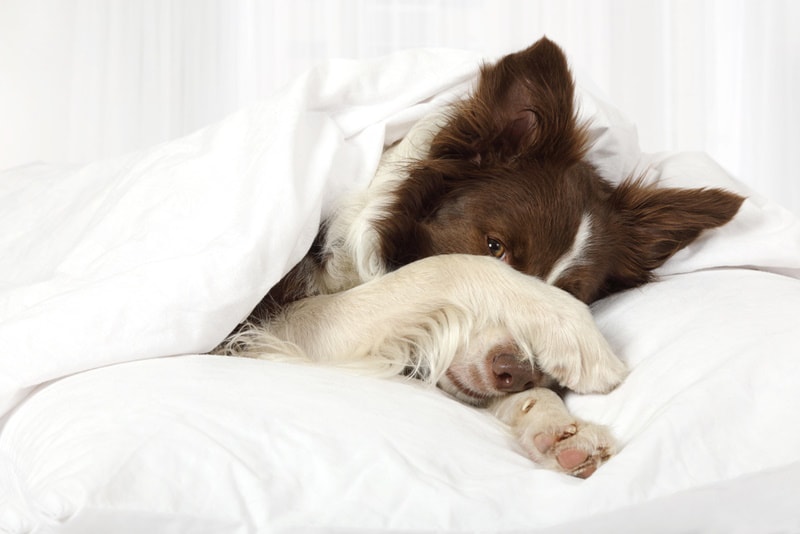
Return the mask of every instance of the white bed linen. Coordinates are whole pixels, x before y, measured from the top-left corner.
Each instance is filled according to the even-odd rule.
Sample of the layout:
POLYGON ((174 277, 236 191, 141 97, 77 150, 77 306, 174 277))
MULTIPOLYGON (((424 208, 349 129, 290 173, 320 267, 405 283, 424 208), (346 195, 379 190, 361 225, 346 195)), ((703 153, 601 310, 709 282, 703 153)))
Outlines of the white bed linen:
POLYGON ((634 370, 627 382, 610 394, 568 398, 574 413, 611 426, 625 448, 586 482, 534 468, 492 416, 460 404, 421 384, 353 376, 341 371, 252 360, 207 356, 186 356, 122 364, 76 375, 53 384, 28 400, 7 425, 0 446, 29 482, 27 497, 56 519, 72 517, 65 532, 144 532, 156 524, 159 532, 270 532, 360 528, 411 531, 525 531, 616 512, 607 529, 586 531, 618 533, 628 520, 625 508, 646 503, 657 519, 644 532, 665 524, 681 525, 688 513, 727 533, 735 525, 744 533, 757 526, 791 525, 800 529, 800 516, 786 515, 788 497, 800 486, 800 430, 786 423, 799 405, 795 307, 775 303, 800 301, 800 282, 774 274, 736 269, 679 275, 603 303, 596 312, 603 329, 634 370), (737 494, 721 483, 765 473, 783 484, 762 507, 763 494, 740 488, 737 494), (688 507, 667 514, 672 501, 699 487, 707 509, 688 507), (783 506, 784 516, 762 517, 767 510, 783 506), (744 529, 741 517, 759 521, 744 529), (769 339, 769 352, 763 351, 763 339, 769 339))
POLYGON ((477 71, 478 57, 453 51, 414 51, 370 62, 334 61, 309 73, 272 99, 188 137, 122 158, 70 169, 33 165, 0 173, 0 415, 6 423, 0 435, 0 532, 297 532, 366 529, 370 531, 528 531, 561 525, 567 533, 591 526, 595 517, 613 533, 630 518, 645 522, 651 511, 658 519, 650 527, 735 532, 733 517, 756 518, 773 530, 800 529, 780 493, 765 503, 753 491, 777 482, 800 488, 800 435, 792 425, 799 407, 800 223, 785 210, 745 188, 702 154, 640 155, 633 125, 585 90, 580 96, 582 113, 593 120, 593 159, 609 179, 620 180, 637 169, 668 186, 724 186, 750 195, 735 220, 684 250, 661 269, 664 281, 602 301, 594 307, 599 325, 634 372, 620 388, 606 396, 571 396, 568 402, 578 415, 611 425, 626 447, 586 482, 533 468, 495 420, 419 385, 357 377, 335 370, 191 354, 210 350, 308 248, 321 214, 345 190, 367 183, 384 145, 397 139, 426 111, 465 92, 477 71), (716 496, 724 496, 739 513, 721 517, 716 496))

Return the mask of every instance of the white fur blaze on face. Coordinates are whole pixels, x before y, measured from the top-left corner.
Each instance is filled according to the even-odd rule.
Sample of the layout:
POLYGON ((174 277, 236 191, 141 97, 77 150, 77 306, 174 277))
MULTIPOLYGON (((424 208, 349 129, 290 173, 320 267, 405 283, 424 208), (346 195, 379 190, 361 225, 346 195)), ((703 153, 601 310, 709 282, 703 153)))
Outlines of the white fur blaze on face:
POLYGON ((584 258, 585 253, 591 240, 592 234, 592 220, 591 215, 585 213, 583 215, 571 247, 554 265, 550 272, 545 279, 548 284, 554 285, 563 274, 576 265, 580 265, 584 258))

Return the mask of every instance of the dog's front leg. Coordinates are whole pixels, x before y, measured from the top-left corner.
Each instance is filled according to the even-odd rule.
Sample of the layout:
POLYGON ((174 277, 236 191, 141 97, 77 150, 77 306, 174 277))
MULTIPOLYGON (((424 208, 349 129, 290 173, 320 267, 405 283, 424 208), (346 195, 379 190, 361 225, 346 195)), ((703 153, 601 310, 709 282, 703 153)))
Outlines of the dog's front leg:
POLYGON ((520 273, 493 258, 453 254, 426 258, 341 293, 311 297, 292 303, 265 324, 243 331, 234 338, 235 354, 272 358, 278 353, 288 353, 281 344, 298 349, 295 353, 311 361, 369 369, 384 374, 396 374, 412 366, 418 375, 438 382, 456 358, 464 358, 483 331, 502 328, 524 357, 564 387, 583 393, 608 391, 621 382, 626 373, 625 365, 615 355, 597 328, 587 307, 570 295, 533 277, 520 273))
POLYGON ((587 478, 616 452, 617 447, 614 439, 607 427, 583 421, 570 414, 560 396, 550 389, 542 388, 535 388, 530 390, 500 398, 494 401, 489 409, 502 421, 508 425, 527 455, 536 463, 546 468, 582 478, 587 478))

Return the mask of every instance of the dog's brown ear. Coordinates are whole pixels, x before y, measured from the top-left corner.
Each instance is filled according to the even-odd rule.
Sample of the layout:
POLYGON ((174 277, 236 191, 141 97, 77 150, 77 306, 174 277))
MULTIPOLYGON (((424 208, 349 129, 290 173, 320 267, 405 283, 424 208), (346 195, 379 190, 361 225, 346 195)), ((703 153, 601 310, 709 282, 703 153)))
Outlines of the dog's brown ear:
POLYGON ((574 113, 574 84, 564 53, 556 44, 546 38, 542 38, 527 49, 504 57, 497 64, 484 66, 475 94, 455 111, 449 124, 434 142, 432 157, 452 155, 452 151, 462 158, 483 162, 486 158, 506 160, 522 156, 543 157, 557 157, 578 160, 583 154, 586 139, 581 129, 577 128, 574 113), (450 154, 436 154, 437 148, 442 149, 450 154))
POLYGON ((372 221, 373 227, 379 238, 380 256, 388 270, 394 270, 409 263, 434 254, 432 239, 424 220, 438 209, 447 190, 443 174, 435 168, 422 164, 409 167, 407 178, 396 186, 391 206, 384 215, 372 221))
POLYGON ((616 249, 616 255, 612 259, 613 271, 606 281, 605 294, 641 285, 651 280, 653 276, 651 271, 659 267, 676 252, 690 244, 705 230, 721 226, 730 221, 738 211, 745 198, 720 189, 680 189, 660 188, 644 185, 638 180, 627 180, 616 188, 610 200, 614 213, 614 224, 619 226, 611 231, 621 241, 610 245, 616 249))

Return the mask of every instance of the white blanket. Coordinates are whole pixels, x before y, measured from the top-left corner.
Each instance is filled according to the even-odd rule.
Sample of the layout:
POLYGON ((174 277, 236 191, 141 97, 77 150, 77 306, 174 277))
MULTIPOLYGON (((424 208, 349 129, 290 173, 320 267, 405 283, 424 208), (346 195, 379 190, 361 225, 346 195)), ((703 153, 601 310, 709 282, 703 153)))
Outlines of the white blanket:
POLYGON ((320 218, 342 192, 368 183, 384 145, 396 141, 426 112, 465 93, 476 76, 480 58, 454 51, 413 51, 369 62, 335 61, 314 70, 270 100, 187 137, 124 157, 71 169, 34 165, 0 172, 0 422, 0 532, 29 532, 36 526, 67 532, 299 532, 341 530, 527 531, 561 524, 567 533, 599 524, 616 533, 625 522, 662 517, 644 529, 652 532, 736 525, 757 517, 778 529, 800 529, 784 492, 764 492, 777 480, 800 487, 800 432, 793 426, 799 407, 800 224, 786 210, 748 190, 702 154, 640 154, 633 126, 589 91, 580 91, 581 113, 592 122, 593 162, 615 182, 636 171, 671 187, 723 186, 750 196, 734 221, 680 252, 660 270, 663 281, 604 300, 593 307, 603 332, 634 371, 625 384, 607 396, 569 396, 575 414, 610 425, 624 445, 622 452, 585 482, 534 468, 494 419, 417 384, 352 376, 341 371, 199 355, 216 345, 308 248, 320 218), (715 515, 721 497, 742 505, 726 518, 715 515))

